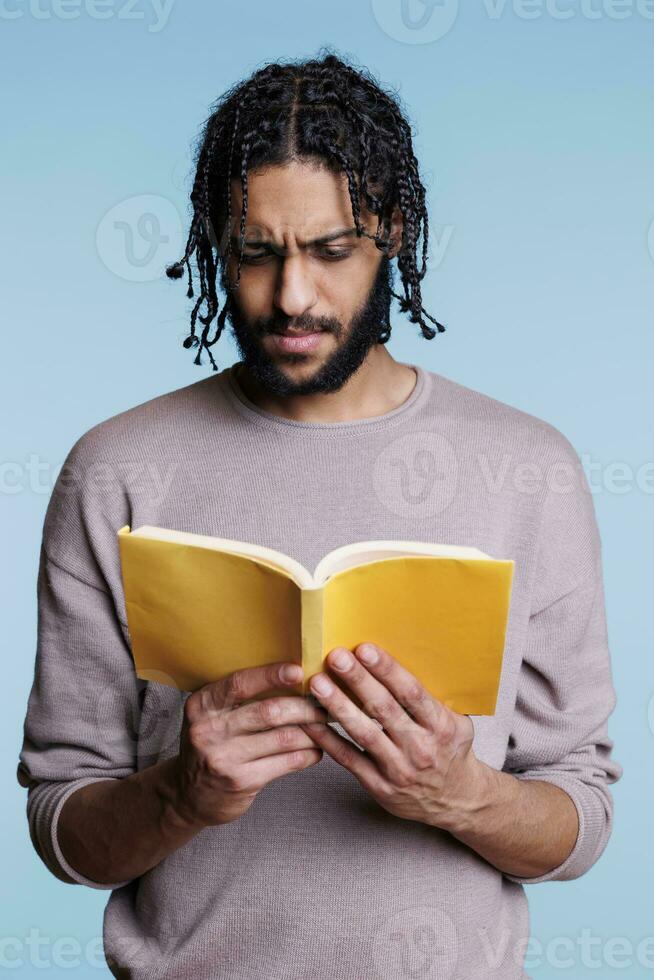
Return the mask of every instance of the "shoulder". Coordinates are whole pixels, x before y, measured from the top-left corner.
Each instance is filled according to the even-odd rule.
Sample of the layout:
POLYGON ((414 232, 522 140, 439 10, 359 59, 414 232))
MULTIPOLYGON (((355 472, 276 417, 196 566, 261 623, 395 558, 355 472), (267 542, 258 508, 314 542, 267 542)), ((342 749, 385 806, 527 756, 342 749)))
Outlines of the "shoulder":
MULTIPOLYGON (((222 405, 219 377, 224 371, 146 400, 97 423, 79 435, 70 449, 66 461, 80 466, 105 463, 118 459, 142 459, 170 449, 179 441, 180 446, 207 417, 209 412, 220 415, 222 405)), ((218 418, 211 419, 214 426, 218 418)))
POLYGON ((438 417, 447 419, 451 431, 459 433, 462 441, 481 443, 488 448, 519 455, 525 461, 537 459, 543 463, 567 462, 575 466, 580 462, 577 451, 567 436, 551 422, 435 372, 427 371, 431 378, 431 405, 428 410, 438 417))
POLYGON ((213 434, 222 416, 222 401, 217 384, 218 376, 214 374, 197 382, 156 396, 101 421, 82 433, 68 450, 58 474, 45 513, 43 529, 44 545, 49 556, 70 567, 79 552, 93 545, 96 551, 113 555, 116 528, 130 522, 135 501, 152 499, 161 493, 179 461, 193 446, 203 426, 210 427, 213 434))
POLYGON ((440 375, 432 374, 432 411, 437 418, 448 417, 448 435, 456 445, 457 456, 470 468, 472 486, 481 485, 493 492, 494 506, 501 496, 514 515, 522 515, 533 529, 533 538, 538 557, 538 568, 534 602, 536 608, 544 608, 556 595, 565 593, 590 576, 594 582, 601 559, 601 543, 590 485, 577 450, 563 432, 548 421, 440 375))

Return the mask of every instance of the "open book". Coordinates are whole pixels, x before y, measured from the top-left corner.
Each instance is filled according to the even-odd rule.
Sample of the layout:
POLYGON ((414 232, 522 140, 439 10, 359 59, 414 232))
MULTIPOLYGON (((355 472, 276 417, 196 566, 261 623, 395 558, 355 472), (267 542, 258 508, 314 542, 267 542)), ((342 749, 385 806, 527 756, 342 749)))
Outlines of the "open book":
MULTIPOLYGON (((366 640, 383 647, 420 681, 433 696, 461 714, 493 714, 495 710, 509 610, 514 561, 492 558, 475 548, 425 542, 382 540, 357 542, 334 549, 322 558, 313 573, 284 553, 251 543, 146 525, 131 532, 128 524, 117 531, 128 628, 137 676, 190 691, 242 668, 289 660, 303 666, 304 678, 295 688, 274 688, 264 695, 312 695, 307 681, 323 668, 324 657, 337 645, 352 649, 366 640)), ((324 669, 360 708, 361 704, 347 684, 325 665, 324 669)))

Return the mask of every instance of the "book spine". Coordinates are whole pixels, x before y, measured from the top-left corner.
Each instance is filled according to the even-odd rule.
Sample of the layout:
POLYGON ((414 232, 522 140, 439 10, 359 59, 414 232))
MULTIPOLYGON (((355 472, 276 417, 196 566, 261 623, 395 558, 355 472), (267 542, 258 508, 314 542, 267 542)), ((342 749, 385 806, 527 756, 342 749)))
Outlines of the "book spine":
POLYGON ((320 588, 301 588, 301 629, 302 651, 302 664, 304 672, 303 695, 311 694, 308 684, 310 677, 321 670, 323 658, 324 621, 323 617, 324 589, 320 588))

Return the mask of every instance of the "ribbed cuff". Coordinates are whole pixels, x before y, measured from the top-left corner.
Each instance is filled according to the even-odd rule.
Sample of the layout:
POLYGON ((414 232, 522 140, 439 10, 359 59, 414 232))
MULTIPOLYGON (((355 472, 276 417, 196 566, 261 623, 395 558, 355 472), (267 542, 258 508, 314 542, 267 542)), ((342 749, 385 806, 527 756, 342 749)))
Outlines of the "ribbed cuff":
POLYGON ((64 782, 48 782, 40 784, 31 791, 31 800, 28 801, 30 829, 33 843, 41 858, 51 872, 60 880, 69 884, 81 884, 95 889, 112 890, 125 886, 131 879, 114 883, 99 883, 86 878, 69 865, 62 852, 58 841, 57 828, 60 813, 65 802, 71 794, 85 785, 116 777, 87 777, 64 782))
POLYGON ((558 786, 570 795, 577 810, 579 823, 579 828, 576 842, 570 854, 560 865, 539 876, 529 877, 502 873, 507 879, 520 884, 528 884, 552 881, 572 880, 579 877, 589 870, 599 857, 607 844, 610 832, 610 821, 605 804, 593 788, 568 774, 558 773, 536 772, 528 774, 511 774, 522 780, 538 780, 548 782, 558 786))

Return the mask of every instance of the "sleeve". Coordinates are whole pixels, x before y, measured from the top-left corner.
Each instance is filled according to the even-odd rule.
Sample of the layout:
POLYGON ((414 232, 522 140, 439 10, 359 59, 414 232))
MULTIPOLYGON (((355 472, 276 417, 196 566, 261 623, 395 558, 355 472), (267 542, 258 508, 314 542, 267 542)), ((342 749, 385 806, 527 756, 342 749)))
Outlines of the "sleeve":
POLYGON ((531 609, 519 678, 514 716, 503 770, 522 780, 541 780, 553 783, 569 794, 578 812, 579 828, 575 846, 562 864, 539 876, 529 877, 505 874, 507 879, 522 884, 575 879, 587 872, 603 853, 611 833, 614 805, 609 787, 623 775, 622 766, 612 756, 613 742, 608 733, 608 719, 616 704, 608 645, 600 541, 592 497, 583 469, 572 446, 559 434, 563 454, 548 467, 546 492, 539 532, 531 609))
MULTIPOLYGON (((116 889, 129 882, 99 883, 87 879, 68 865, 58 844, 57 823, 65 800, 80 787, 99 780, 120 779, 136 771, 139 707, 138 686, 128 642, 97 558, 94 537, 102 532, 102 520, 85 511, 78 492, 66 491, 61 475, 48 504, 39 559, 37 586, 37 645, 33 682, 29 695, 17 772, 18 784, 28 789, 26 807, 31 843, 48 869, 61 881, 101 889, 116 889), (58 551, 57 559, 49 551, 50 547, 58 551)), ((104 531, 109 541, 113 522, 109 520, 104 531)))

